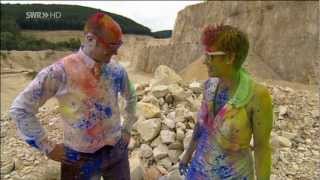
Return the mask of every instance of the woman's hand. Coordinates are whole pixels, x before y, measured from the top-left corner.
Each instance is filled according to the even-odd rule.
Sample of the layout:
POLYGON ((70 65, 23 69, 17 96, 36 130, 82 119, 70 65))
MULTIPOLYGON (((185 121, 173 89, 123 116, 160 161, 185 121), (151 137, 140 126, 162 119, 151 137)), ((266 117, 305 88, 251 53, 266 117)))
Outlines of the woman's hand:
POLYGON ((188 166, 190 165, 188 165, 191 158, 190 159, 190 155, 189 155, 186 153, 185 153, 182 158, 179 164, 179 169, 180 175, 186 175, 188 171, 188 166))
POLYGON ((181 175, 186 175, 188 171, 188 169, 189 163, 192 157, 194 151, 195 151, 198 141, 198 140, 201 135, 201 129, 199 128, 199 124, 197 123, 194 128, 193 135, 188 147, 185 152, 179 164, 179 171, 181 175))
POLYGON ((54 148, 47 156, 51 159, 55 161, 61 162, 65 160, 66 159, 65 156, 64 144, 60 143, 61 144, 56 144, 54 148))

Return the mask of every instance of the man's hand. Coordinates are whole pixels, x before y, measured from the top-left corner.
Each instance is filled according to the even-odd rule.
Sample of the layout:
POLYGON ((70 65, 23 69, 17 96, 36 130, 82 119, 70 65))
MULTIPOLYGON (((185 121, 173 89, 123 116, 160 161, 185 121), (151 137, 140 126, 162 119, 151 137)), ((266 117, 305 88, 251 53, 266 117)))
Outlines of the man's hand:
POLYGON ((54 148, 47 156, 51 159, 55 161, 61 162, 66 159, 65 157, 64 144, 60 143, 61 144, 56 144, 54 148))
POLYGON ((129 145, 131 136, 130 132, 124 129, 122 129, 122 138, 125 142, 128 146, 129 145))

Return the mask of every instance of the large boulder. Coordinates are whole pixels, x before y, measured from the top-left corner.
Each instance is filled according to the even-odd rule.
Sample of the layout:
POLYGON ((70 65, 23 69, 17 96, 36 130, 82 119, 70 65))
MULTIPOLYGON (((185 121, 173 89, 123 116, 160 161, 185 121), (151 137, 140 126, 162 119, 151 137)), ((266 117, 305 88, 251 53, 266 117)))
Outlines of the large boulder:
POLYGON ((164 65, 160 65, 155 71, 154 74, 154 78, 151 82, 151 84, 156 85, 167 85, 177 83, 182 83, 182 78, 172 69, 164 65))
POLYGON ((165 96, 169 91, 168 86, 164 85, 156 85, 158 86, 153 86, 151 90, 151 93, 157 98, 161 98, 165 96))
POLYGON ((153 154, 154 158, 157 160, 161 159, 167 156, 168 154, 168 147, 164 144, 159 144, 155 149, 154 147, 153 154))
POLYGON ((144 141, 150 141, 154 139, 159 133, 161 128, 161 119, 157 118, 153 119, 151 119, 143 121, 139 121, 136 126, 139 133, 141 137, 144 141))
POLYGON ((160 117, 160 112, 161 112, 159 108, 158 106, 157 108, 157 106, 150 103, 139 102, 137 105, 137 108, 138 114, 143 116, 147 119, 152 118, 160 117))

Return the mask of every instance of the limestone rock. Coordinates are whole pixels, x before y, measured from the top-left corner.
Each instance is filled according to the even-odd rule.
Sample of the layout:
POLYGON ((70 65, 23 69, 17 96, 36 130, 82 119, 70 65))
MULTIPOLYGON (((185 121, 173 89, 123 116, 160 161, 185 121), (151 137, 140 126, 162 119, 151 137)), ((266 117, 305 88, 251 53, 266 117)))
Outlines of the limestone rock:
POLYGON ((169 172, 167 176, 167 180, 183 180, 184 178, 185 177, 181 176, 178 169, 176 169, 174 170, 169 172))
POLYGON ((183 145, 180 141, 176 141, 174 142, 169 144, 168 148, 172 150, 183 150, 183 145))
POLYGON ((154 148, 161 144, 162 144, 160 137, 161 136, 157 136, 151 143, 151 147, 154 148))
POLYGON ((161 65, 157 67, 154 73, 154 79, 151 83, 154 85, 165 85, 177 83, 181 83, 182 81, 182 79, 175 71, 168 67, 164 65, 161 65))
POLYGON ((287 106, 279 106, 279 119, 283 119, 283 116, 288 113, 286 112, 288 111, 287 108, 288 110, 287 106))
POLYGON ((3 175, 8 174, 14 170, 14 159, 13 161, 12 157, 3 157, 2 155, 1 164, 1 175, 3 175))
POLYGON ((272 144, 276 145, 274 146, 287 147, 291 147, 292 144, 290 140, 285 137, 276 135, 275 135, 273 136, 272 137, 272 144))
POLYGON ((184 100, 187 96, 187 95, 184 90, 183 88, 176 84, 170 84, 168 88, 170 92, 174 98, 174 100, 179 102, 180 101, 184 100))
POLYGON ((130 144, 129 142, 128 149, 130 150, 134 149, 136 145, 136 141, 132 136, 130 139, 130 144))
POLYGON ((176 117, 176 113, 177 112, 173 111, 169 113, 168 112, 167 118, 169 118, 171 120, 175 121, 176 117))
POLYGON ((158 86, 153 86, 151 92, 156 98, 161 98, 167 95, 168 92, 169 94, 169 90, 168 86, 164 85, 156 85, 158 86))
POLYGON ((197 82, 198 81, 193 81, 193 82, 189 84, 189 87, 194 93, 199 94, 202 92, 201 83, 197 82))
POLYGON ((166 145, 162 144, 158 145, 153 151, 153 155, 156 160, 158 160, 167 156, 168 154, 168 147, 166 145))
POLYGON ((144 176, 144 168, 143 168, 141 159, 139 158, 140 157, 136 155, 134 156, 129 159, 130 167, 130 175, 131 179, 142 180, 143 180, 144 176))
POLYGON ((165 122, 163 123, 171 129, 174 129, 175 127, 175 122, 172 120, 168 118, 165 118, 163 122, 165 122))
POLYGON ((177 140, 183 141, 183 140, 185 136, 184 131, 181 129, 177 129, 176 134, 176 135, 177 140))
POLYGON ((185 150, 188 146, 192 138, 192 132, 188 131, 186 134, 186 135, 183 141, 183 146, 185 150))
POLYGON ((172 163, 168 157, 161 159, 156 163, 160 166, 161 166, 165 167, 168 171, 172 166, 172 163))
POLYGON ((157 119, 151 119, 143 121, 138 122, 137 127, 137 129, 141 137, 144 141, 149 141, 153 139, 159 134, 161 126, 161 119, 155 118, 157 119))
POLYGON ((157 180, 161 177, 161 173, 157 167, 153 166, 152 166, 146 170, 144 178, 146 180, 157 180))
POLYGON ((182 151, 180 150, 168 150, 168 156, 171 162, 176 163, 179 161, 179 157, 182 153, 182 151))
POLYGON ((316 110, 312 110, 311 113, 313 118, 318 118, 319 116, 319 109, 314 109, 316 110))
POLYGON ((150 103, 156 106, 157 107, 159 107, 159 100, 152 95, 146 95, 146 97, 145 95, 141 101, 142 102, 146 103, 150 103))
POLYGON ((137 106, 137 110, 139 114, 144 116, 146 119, 160 117, 160 111, 159 107, 156 106, 152 104, 148 103, 139 102, 137 106))
POLYGON ((175 135, 176 137, 175 133, 169 130, 162 130, 160 133, 160 135, 162 143, 165 143, 166 144, 175 142, 175 135))
POLYGON ((47 179, 60 179, 60 163, 52 160, 48 160, 48 164, 47 165, 45 175, 46 173, 47 179))
POLYGON ((142 144, 140 148, 141 156, 145 158, 148 158, 152 156, 153 154, 152 149, 149 145, 145 144, 142 144))

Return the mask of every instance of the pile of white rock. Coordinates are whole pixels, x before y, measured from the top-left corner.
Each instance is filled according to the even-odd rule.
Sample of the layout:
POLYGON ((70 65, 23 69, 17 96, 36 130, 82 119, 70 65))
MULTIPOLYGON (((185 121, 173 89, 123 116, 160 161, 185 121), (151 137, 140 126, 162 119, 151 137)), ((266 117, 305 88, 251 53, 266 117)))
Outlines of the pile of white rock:
POLYGON ((173 174, 178 175, 177 168, 180 157, 191 139, 196 120, 197 110, 200 105, 202 97, 202 87, 200 82, 195 82, 188 84, 183 84, 181 78, 172 71, 163 66, 161 66, 157 69, 156 74, 161 74, 157 72, 163 70, 167 76, 159 76, 162 78, 155 77, 155 80, 151 84, 141 84, 137 86, 137 92, 139 101, 137 105, 137 109, 139 118, 133 127, 132 137, 129 149, 133 151, 132 154, 136 154, 141 158, 142 162, 145 166, 156 166, 161 175, 167 174, 172 171, 177 171, 173 174))

